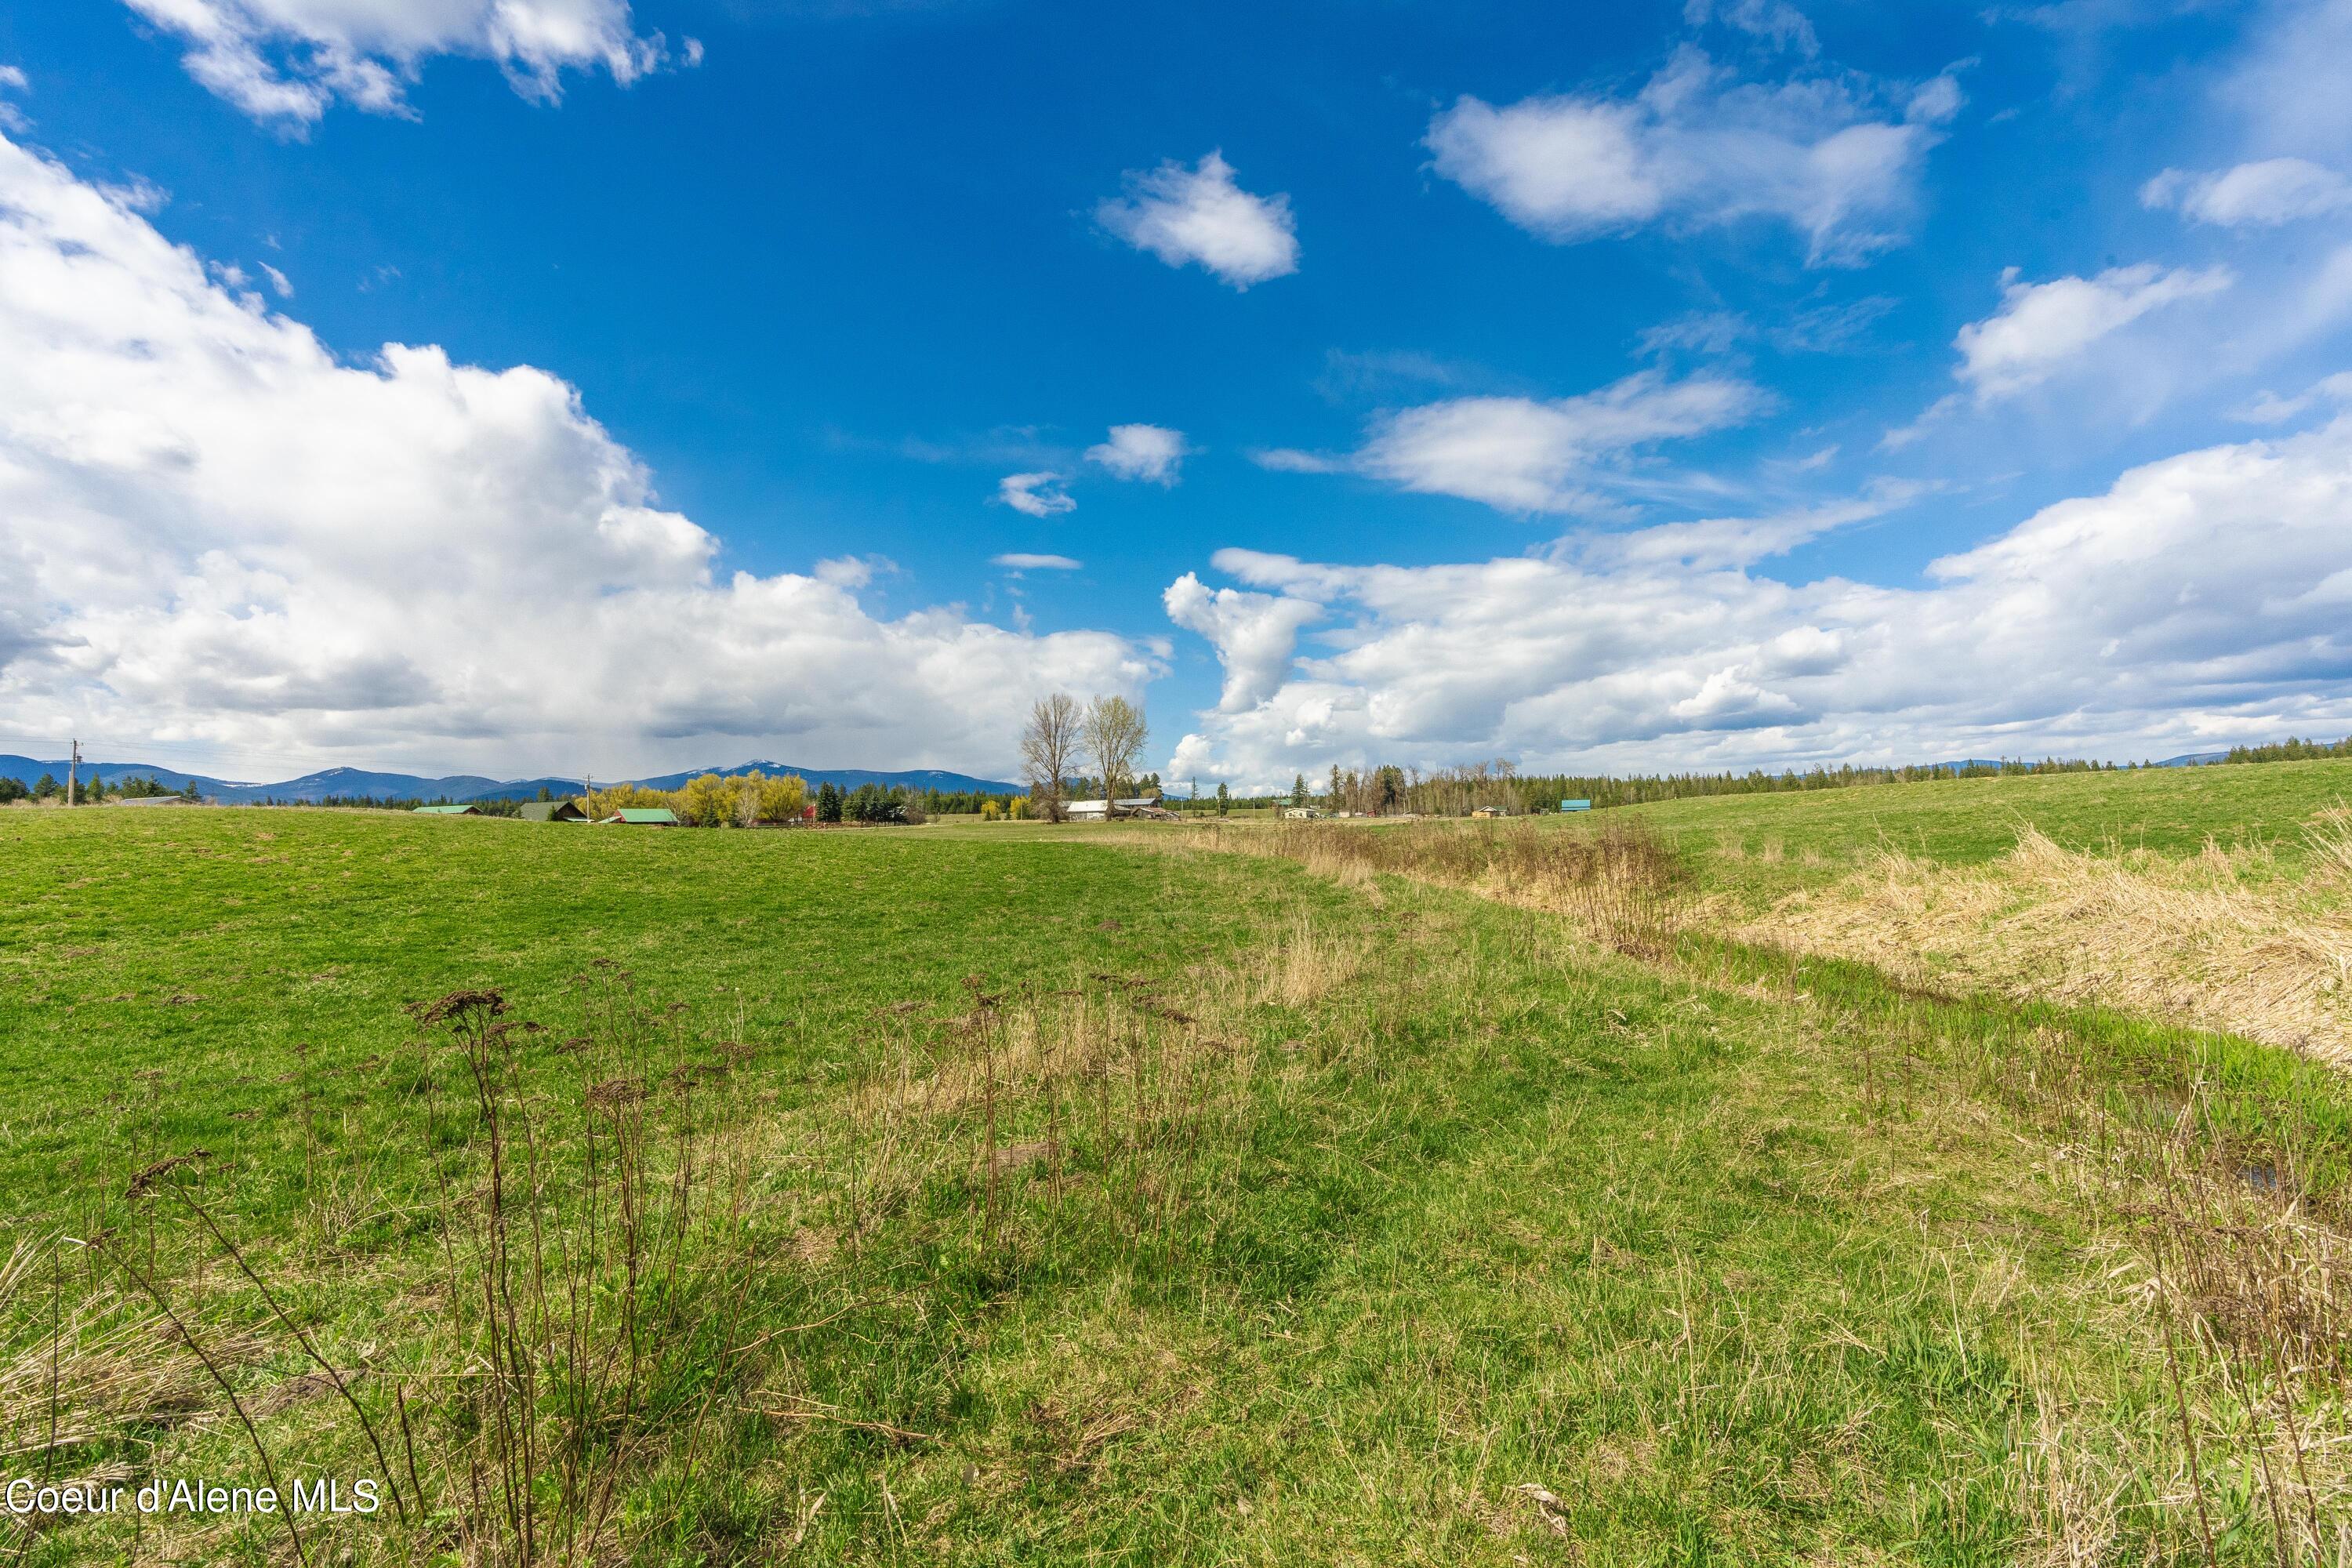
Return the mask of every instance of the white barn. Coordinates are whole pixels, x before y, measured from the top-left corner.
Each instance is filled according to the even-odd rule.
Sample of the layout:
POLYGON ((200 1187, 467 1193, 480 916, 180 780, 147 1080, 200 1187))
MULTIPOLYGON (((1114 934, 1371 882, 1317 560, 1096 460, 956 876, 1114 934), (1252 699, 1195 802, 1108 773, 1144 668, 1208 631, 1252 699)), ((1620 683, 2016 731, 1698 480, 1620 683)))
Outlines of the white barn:
POLYGON ((1108 801, 1101 799, 1070 801, 1066 808, 1069 816, 1076 820, 1104 820, 1111 815, 1127 816, 1159 807, 1160 804, 1158 796, 1145 796, 1108 801))

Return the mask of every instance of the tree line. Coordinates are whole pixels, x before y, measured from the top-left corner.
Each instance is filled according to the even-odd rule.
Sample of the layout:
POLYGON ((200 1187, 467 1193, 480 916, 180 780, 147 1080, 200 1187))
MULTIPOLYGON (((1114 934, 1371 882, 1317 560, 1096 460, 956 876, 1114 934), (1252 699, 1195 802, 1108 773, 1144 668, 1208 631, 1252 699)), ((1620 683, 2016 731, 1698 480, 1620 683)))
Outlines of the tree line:
MULTIPOLYGON (((176 797, 194 801, 202 798, 193 780, 176 790, 153 778, 134 775, 121 779, 111 786, 94 775, 75 782, 76 805, 100 804, 108 800, 176 797)), ((49 773, 45 773, 31 786, 14 777, 0 777, 0 805, 28 799, 37 802, 62 801, 68 793, 67 785, 49 773)))
POLYGON ((2330 742, 2289 737, 2286 741, 2261 745, 2232 747, 2223 760, 2229 763, 2251 763, 2286 761, 2319 760, 2352 757, 2352 737, 2330 742))
POLYGON ((907 786, 866 783, 847 790, 825 781, 811 795, 805 780, 796 773, 770 777, 756 771, 740 775, 702 774, 674 790, 658 790, 635 784, 622 784, 592 793, 583 808, 599 821, 624 808, 669 808, 682 825, 749 827, 782 825, 812 819, 820 824, 920 824, 929 817, 919 793, 907 786))
POLYGON ((1482 808, 1525 815, 1558 810, 1562 800, 1588 800, 1595 809, 1695 797, 1803 792, 1934 780, 2122 771, 2116 763, 2052 758, 1891 767, 1816 767, 1805 770, 1610 775, 1523 773, 1507 759, 1426 771, 1391 764, 1358 770, 1332 769, 1319 792, 1301 774, 1295 779, 1289 804, 1364 815, 1465 815, 1482 808))

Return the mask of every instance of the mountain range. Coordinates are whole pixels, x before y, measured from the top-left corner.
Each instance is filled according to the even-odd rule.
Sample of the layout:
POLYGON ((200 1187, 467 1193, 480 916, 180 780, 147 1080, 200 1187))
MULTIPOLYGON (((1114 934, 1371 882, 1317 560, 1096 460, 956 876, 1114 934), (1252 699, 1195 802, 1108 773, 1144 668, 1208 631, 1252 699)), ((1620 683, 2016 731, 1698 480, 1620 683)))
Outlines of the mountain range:
MULTIPOLYGON (((467 801, 535 798, 542 788, 556 795, 578 794, 582 780, 551 776, 502 781, 471 774, 436 777, 337 767, 276 783, 232 781, 144 763, 85 761, 80 775, 102 780, 110 789, 130 777, 148 778, 176 791, 193 782, 200 794, 226 805, 265 802, 314 802, 331 797, 467 801)), ((631 781, 656 789, 674 789, 706 773, 732 776, 756 771, 772 776, 798 773, 813 788, 827 782, 845 789, 869 783, 946 793, 1025 795, 1026 785, 938 770, 887 771, 803 768, 769 761, 751 761, 730 766, 701 768, 631 781)), ((31 787, 44 773, 62 781, 69 765, 63 760, 42 761, 16 755, 0 755, 0 777, 14 777, 31 787)))

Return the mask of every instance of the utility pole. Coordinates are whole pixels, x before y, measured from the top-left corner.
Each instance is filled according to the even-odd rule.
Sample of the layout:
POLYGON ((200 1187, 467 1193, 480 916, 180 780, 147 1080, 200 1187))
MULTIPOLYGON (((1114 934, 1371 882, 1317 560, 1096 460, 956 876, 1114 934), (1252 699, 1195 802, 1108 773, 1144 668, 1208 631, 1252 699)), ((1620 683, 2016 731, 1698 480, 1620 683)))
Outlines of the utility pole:
POLYGON ((78 796, 78 769, 81 760, 78 738, 70 741, 70 755, 68 772, 68 803, 69 807, 77 804, 78 796))

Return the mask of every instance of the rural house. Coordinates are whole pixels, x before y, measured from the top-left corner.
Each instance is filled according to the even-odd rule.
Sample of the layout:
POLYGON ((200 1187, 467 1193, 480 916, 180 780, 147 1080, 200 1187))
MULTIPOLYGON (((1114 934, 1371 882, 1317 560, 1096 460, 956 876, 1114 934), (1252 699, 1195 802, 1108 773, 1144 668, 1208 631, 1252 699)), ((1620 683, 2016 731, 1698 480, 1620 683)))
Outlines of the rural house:
POLYGON ((1158 812, 1160 808, 1160 796, 1152 795, 1107 801, 1102 799, 1073 801, 1067 805, 1067 814, 1075 820, 1103 820, 1109 816, 1133 816, 1149 812, 1158 812))
POLYGON ((532 802, 522 804, 519 813, 520 818, 527 821, 580 823, 589 821, 587 815, 572 800, 549 802, 532 802))
POLYGON ((651 808, 619 808, 613 816, 604 819, 602 825, 642 826, 679 826, 678 817, 667 807, 651 808))

